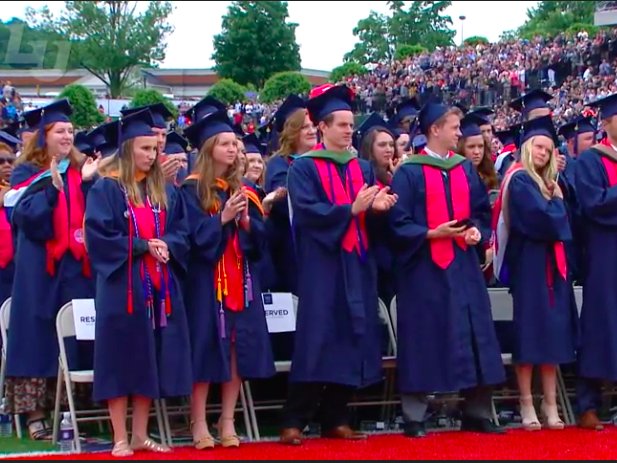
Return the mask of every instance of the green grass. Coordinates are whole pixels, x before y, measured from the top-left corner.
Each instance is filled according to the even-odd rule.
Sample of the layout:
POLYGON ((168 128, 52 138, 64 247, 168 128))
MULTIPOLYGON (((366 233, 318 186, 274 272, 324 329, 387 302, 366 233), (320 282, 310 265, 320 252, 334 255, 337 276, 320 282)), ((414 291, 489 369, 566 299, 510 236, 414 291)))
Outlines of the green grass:
POLYGON ((57 447, 52 445, 51 442, 35 441, 27 437, 20 439, 16 437, 0 437, 0 454, 15 453, 37 452, 41 452, 57 450, 57 447))

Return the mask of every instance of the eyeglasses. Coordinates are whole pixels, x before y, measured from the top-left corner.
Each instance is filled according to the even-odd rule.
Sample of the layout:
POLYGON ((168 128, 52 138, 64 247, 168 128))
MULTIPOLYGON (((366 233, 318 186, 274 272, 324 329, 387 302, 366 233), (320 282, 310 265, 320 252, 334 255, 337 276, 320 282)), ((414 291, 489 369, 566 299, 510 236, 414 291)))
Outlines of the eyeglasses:
POLYGON ((0 157, 0 165, 7 164, 12 165, 14 161, 14 160, 15 159, 11 158, 0 157))

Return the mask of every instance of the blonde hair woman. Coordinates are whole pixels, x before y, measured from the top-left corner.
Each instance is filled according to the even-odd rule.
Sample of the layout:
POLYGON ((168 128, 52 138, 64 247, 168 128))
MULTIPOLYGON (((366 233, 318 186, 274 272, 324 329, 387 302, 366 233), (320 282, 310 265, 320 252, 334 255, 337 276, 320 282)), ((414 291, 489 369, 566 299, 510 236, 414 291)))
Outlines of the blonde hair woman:
POLYGON ((86 240, 97 275, 96 322, 94 397, 96 401, 107 401, 112 423, 114 438, 113 457, 127 457, 139 450, 168 453, 169 448, 154 442, 147 434, 148 417, 152 399, 190 395, 191 388, 190 351, 187 322, 179 281, 180 275, 185 275, 188 244, 184 207, 174 187, 166 183, 162 168, 158 161, 157 138, 152 129, 154 122, 148 109, 128 115, 116 124, 120 149, 106 167, 106 176, 98 181, 91 191, 92 200, 87 203, 85 222, 86 240), (131 445, 129 446, 126 422, 129 397, 132 397, 133 416, 131 445))
POLYGON ((210 383, 222 383, 222 411, 217 426, 222 447, 238 447, 240 443, 233 423, 242 378, 262 378, 274 375, 274 365, 261 295, 260 276, 255 264, 260 260, 265 233, 261 214, 248 199, 246 190, 242 187, 238 154, 238 142, 224 110, 206 116, 184 131, 190 143, 198 149, 196 170, 186 180, 180 191, 187 209, 191 249, 184 295, 190 324, 190 336, 192 347, 193 389, 191 403, 191 424, 194 444, 197 449, 209 449, 214 447, 214 441, 209 431, 206 419, 206 407, 210 383))
POLYGON ((55 326, 55 317, 62 305, 74 299, 94 297, 94 282, 83 238, 83 223, 86 198, 95 177, 98 162, 79 153, 73 144, 74 134, 70 117, 72 110, 68 100, 60 100, 43 107, 23 114, 29 126, 36 129, 16 161, 10 182, 12 188, 4 195, 4 208, 9 214, 16 245, 14 259, 15 267, 8 346, 6 396, 10 413, 27 414, 29 433, 34 440, 51 439, 51 432, 45 418, 45 413, 52 401, 58 366, 58 348, 55 326))
POLYGON ((505 250, 504 265, 500 269, 501 280, 510 286, 513 299, 514 311, 515 344, 513 354, 520 394, 520 403, 523 425, 528 431, 542 428, 533 405, 531 386, 533 366, 539 365, 544 393, 541 409, 545 425, 550 429, 563 429, 564 425, 558 414, 556 399, 556 367, 560 364, 573 362, 575 358, 576 309, 572 302, 572 288, 568 273, 564 242, 571 239, 571 232, 566 208, 561 190, 557 182, 557 162, 554 149, 557 138, 550 116, 545 116, 525 123, 521 137, 521 161, 509 170, 502 187, 503 211, 509 235, 505 250), (504 278, 504 266, 509 278, 504 278))

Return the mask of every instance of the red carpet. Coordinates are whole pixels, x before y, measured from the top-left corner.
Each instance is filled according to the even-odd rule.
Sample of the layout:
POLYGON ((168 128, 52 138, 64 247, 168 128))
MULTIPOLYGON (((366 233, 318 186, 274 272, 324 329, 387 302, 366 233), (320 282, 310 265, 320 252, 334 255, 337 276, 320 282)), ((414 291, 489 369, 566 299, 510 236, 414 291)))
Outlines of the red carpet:
MULTIPOLYGON (((324 439, 307 439, 302 447, 286 447, 274 442, 244 444, 238 449, 223 449, 219 447, 210 451, 197 451, 189 447, 174 448, 171 454, 138 453, 130 459, 167 460, 268 460, 272 459, 289 460, 317 460, 321 459, 336 460, 389 460, 412 459, 527 459, 542 460, 617 459, 617 428, 611 427, 601 432, 585 431, 573 427, 562 431, 550 431, 530 432, 522 430, 513 430, 502 436, 490 436, 472 433, 452 432, 433 433, 423 439, 408 439, 399 434, 371 436, 367 441, 347 442, 324 439)), ((76 459, 101 460, 110 458, 109 452, 77 455, 44 455, 33 458, 43 460, 65 460, 76 459)))

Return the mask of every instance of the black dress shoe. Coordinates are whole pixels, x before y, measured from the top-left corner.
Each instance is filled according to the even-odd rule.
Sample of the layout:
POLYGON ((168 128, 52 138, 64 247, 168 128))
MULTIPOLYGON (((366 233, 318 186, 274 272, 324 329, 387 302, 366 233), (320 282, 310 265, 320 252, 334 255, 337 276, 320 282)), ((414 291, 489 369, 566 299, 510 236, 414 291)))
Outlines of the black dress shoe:
POLYGON ((501 427, 496 425, 492 420, 484 418, 478 418, 466 416, 462 418, 461 427, 461 431, 477 432, 481 433, 496 434, 503 434, 507 431, 501 427))
POLYGON ((404 436, 409 437, 416 438, 425 437, 427 433, 426 432, 425 424, 426 423, 422 422, 411 421, 404 424, 404 436))

